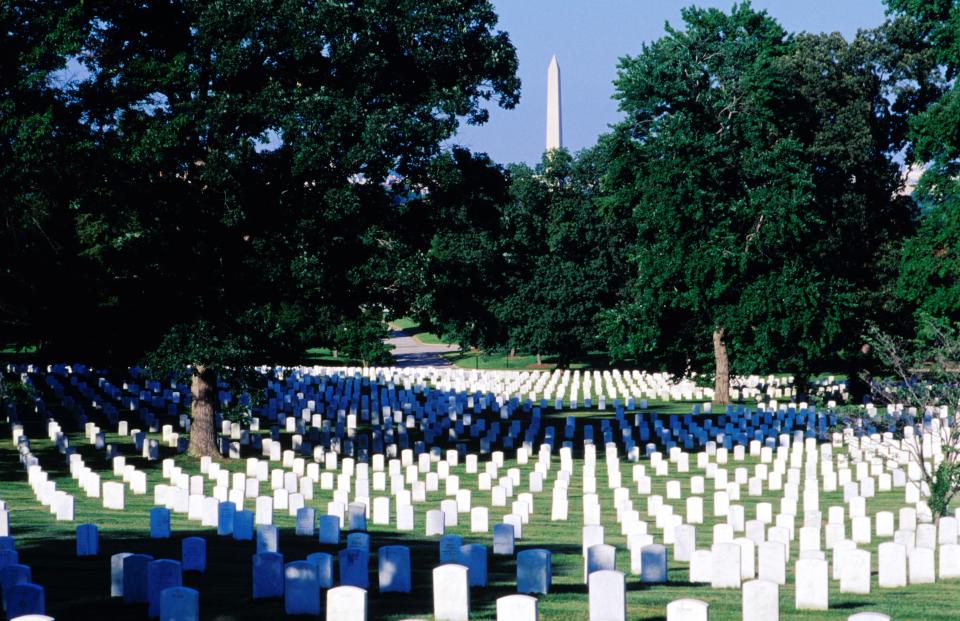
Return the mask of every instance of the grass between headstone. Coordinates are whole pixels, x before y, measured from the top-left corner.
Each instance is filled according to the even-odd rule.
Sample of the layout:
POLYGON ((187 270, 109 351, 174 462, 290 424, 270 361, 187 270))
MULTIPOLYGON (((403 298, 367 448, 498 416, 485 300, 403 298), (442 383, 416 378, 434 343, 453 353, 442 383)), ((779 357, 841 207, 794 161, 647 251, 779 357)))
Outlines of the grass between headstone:
MULTIPOLYGON (((176 514, 172 515, 173 539, 149 539, 149 510, 153 505, 153 485, 163 482, 160 463, 129 456, 127 461, 148 472, 149 494, 136 496, 127 489, 125 511, 103 510, 99 499, 88 499, 70 477, 65 461, 36 425, 27 427, 34 452, 60 488, 76 495, 76 522, 59 522, 34 499, 8 435, 0 443, 0 497, 8 503, 12 533, 16 538, 21 560, 33 568, 33 580, 46 588, 47 613, 58 619, 109 618, 118 620, 146 618, 146 605, 124 605, 121 599, 110 599, 110 555, 120 552, 133 552, 180 560, 181 539, 199 534, 207 539, 207 571, 203 574, 184 572, 184 585, 199 590, 201 618, 227 620, 284 618, 282 600, 251 600, 253 542, 237 542, 176 514), (80 559, 75 556, 75 531, 77 524, 90 522, 100 527, 100 556, 80 559)), ((416 503, 416 530, 404 533, 368 522, 371 539, 370 619, 430 618, 432 610, 431 570, 439 563, 438 537, 424 537, 426 509, 438 507, 444 496, 442 483, 438 492, 428 493, 428 503, 416 503), (380 595, 376 586, 376 548, 397 544, 411 547, 413 593, 380 595)), ((587 618, 587 590, 583 582, 581 548, 582 506, 581 459, 577 457, 569 491, 569 520, 550 522, 550 490, 560 462, 555 453, 549 478, 542 493, 535 495, 535 510, 516 549, 547 548, 553 552, 553 584, 549 595, 539 597, 541 620, 587 618)), ((958 617, 953 603, 960 598, 960 579, 891 590, 877 589, 877 546, 882 540, 874 536, 872 544, 860 546, 872 553, 871 595, 841 595, 838 582, 829 581, 829 611, 803 612, 794 611, 794 564, 798 557, 798 540, 793 541, 786 585, 780 588, 780 619, 787 620, 846 619, 849 614, 867 610, 883 612, 895 619, 952 620, 958 617)), ((688 584, 688 564, 670 559, 667 585, 641 585, 637 576, 629 576, 629 555, 613 509, 613 491, 608 489, 602 451, 598 451, 597 482, 607 543, 617 546, 617 568, 627 573, 628 619, 664 619, 667 603, 680 598, 695 598, 708 602, 712 621, 740 620, 742 592, 688 584)), ((495 619, 496 598, 515 592, 516 559, 494 556, 489 549, 489 587, 471 589, 471 619, 495 619)), ((280 551, 288 563, 318 551, 334 553, 345 546, 346 532, 339 546, 320 545, 315 538, 294 536, 295 519, 277 511, 274 522, 280 529, 280 551)), ((69 435, 86 462, 106 480, 118 480, 102 456, 77 432, 69 435)), ((684 499, 663 501, 680 509, 690 490, 689 477, 702 473, 691 458, 691 472, 657 477, 647 468, 653 480, 651 492, 665 496, 666 480, 681 480, 684 499)), ((712 486, 708 480, 704 501, 705 524, 696 526, 697 548, 709 548, 714 524, 712 486)), ((867 500, 867 515, 904 506, 902 487, 867 500)), ((472 506, 491 505, 490 492, 477 490, 477 475, 466 475, 464 463, 450 469, 460 477, 461 488, 472 489, 472 506)), ((464 543, 480 543, 492 548, 492 534, 471 534, 469 514, 461 514, 458 527, 447 527, 447 533, 461 534, 464 543)), ((631 498, 659 542, 661 533, 645 513, 646 506, 631 481, 630 463, 620 464, 624 485, 631 488, 631 498)), ((763 497, 747 497, 745 488, 740 500, 747 519, 753 519, 757 502, 779 502, 779 494, 766 491, 763 497)), ((819 494, 824 520, 829 506, 843 504, 842 491, 819 494)), ((503 468, 519 467, 523 483, 515 492, 525 491, 535 460, 522 467, 509 458, 503 468)), ((311 505, 322 514, 333 492, 317 488, 311 505)), ((184 456, 175 456, 178 467, 198 475, 200 464, 184 456)), ((489 507, 490 530, 510 511, 509 507, 489 507)), ((124 454, 132 455, 131 438, 108 434, 107 441, 122 446, 124 454)), ((594 411, 577 417, 580 423, 614 416, 594 411)), ((758 460, 749 457, 740 463, 732 460, 726 468, 752 467, 758 460)), ((244 460, 224 463, 231 471, 243 471, 244 460)), ((395 520, 395 505, 391 504, 391 521, 395 520)), ((166 446, 162 457, 173 457, 166 446)))

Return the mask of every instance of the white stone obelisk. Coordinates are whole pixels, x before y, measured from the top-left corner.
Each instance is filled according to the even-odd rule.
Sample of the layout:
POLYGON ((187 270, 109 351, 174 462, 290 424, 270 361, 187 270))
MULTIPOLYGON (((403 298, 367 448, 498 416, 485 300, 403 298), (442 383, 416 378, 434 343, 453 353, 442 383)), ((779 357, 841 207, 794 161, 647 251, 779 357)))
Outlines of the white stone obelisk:
POLYGON ((546 151, 562 148, 561 108, 560 91, 560 70, 556 55, 553 55, 548 68, 547 83, 546 137, 546 151))

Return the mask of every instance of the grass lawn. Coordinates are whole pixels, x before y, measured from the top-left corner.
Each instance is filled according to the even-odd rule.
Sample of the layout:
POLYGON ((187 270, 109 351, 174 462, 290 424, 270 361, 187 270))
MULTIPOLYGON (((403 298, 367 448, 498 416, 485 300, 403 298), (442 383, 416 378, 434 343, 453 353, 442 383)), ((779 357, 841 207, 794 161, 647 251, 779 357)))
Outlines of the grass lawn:
POLYGON ((414 338, 425 344, 449 344, 435 334, 421 329, 419 323, 409 318, 404 317, 389 322, 390 329, 402 330, 414 338))
MULTIPOLYGON (((180 558, 180 539, 199 534, 207 538, 208 566, 204 574, 186 573, 183 582, 201 593, 201 618, 221 621, 284 618, 282 600, 251 600, 251 556, 255 551, 254 541, 237 542, 173 514, 174 538, 154 541, 148 537, 153 485, 163 482, 160 462, 147 462, 134 455, 131 438, 108 434, 107 441, 120 447, 131 463, 148 472, 149 494, 138 497, 126 492, 126 511, 103 510, 99 499, 87 499, 69 474, 64 458, 45 437, 42 421, 35 421, 26 428, 34 452, 59 488, 76 495, 76 522, 58 522, 34 498, 8 433, 0 441, 0 494, 10 512, 11 533, 16 537, 21 562, 32 566, 34 582, 45 586, 47 613, 59 620, 105 618, 120 620, 146 618, 146 605, 126 605, 110 596, 110 555, 119 552, 147 553, 157 558, 180 558), (75 558, 75 525, 91 521, 100 527, 100 556, 89 559, 75 558)), ((416 503, 416 531, 406 533, 371 524, 370 619, 432 618, 431 568, 438 564, 438 537, 425 537, 425 510, 437 507, 444 496, 442 483, 439 492, 428 494, 428 503, 416 503), (376 584, 376 548, 396 543, 411 546, 414 593, 379 595, 376 584)), ((549 595, 539 597, 540 619, 587 619, 587 588, 583 585, 581 547, 582 505, 581 459, 577 459, 569 491, 569 520, 550 522, 551 491, 560 462, 556 453, 543 492, 535 495, 535 507, 517 551, 541 546, 553 552, 553 585, 549 595)), ((830 610, 825 612, 794 612, 793 564, 798 556, 798 540, 792 544, 787 586, 781 587, 781 620, 841 619, 864 609, 883 612, 898 620, 953 620, 958 613, 949 602, 960 601, 960 580, 879 591, 876 580, 876 540, 863 548, 871 550, 874 576, 869 596, 839 594, 838 582, 830 581, 830 610)), ((709 602, 711 620, 740 620, 740 591, 688 584, 687 564, 670 559, 668 584, 643 586, 636 576, 627 575, 628 620, 664 619, 666 604, 688 596, 709 602)), ((514 558, 489 555, 489 587, 471 589, 471 619, 495 619, 495 598, 514 592, 516 567, 514 558)), ((607 542, 617 547, 617 567, 629 573, 629 555, 615 517, 601 449, 598 456, 597 481, 607 542)), ((314 538, 294 536, 294 519, 278 513, 275 521, 281 532, 280 550, 287 563, 317 551, 337 552, 337 546, 320 546, 314 538)), ((116 480, 103 456, 76 431, 69 438, 89 466, 100 472, 103 481, 116 480)), ((893 489, 867 501, 867 514, 898 509, 903 503, 903 489, 893 489)), ((708 479, 704 501, 705 524, 696 526, 698 547, 709 547, 713 519, 712 484, 708 479)), ((562 418, 573 414, 580 425, 614 417, 612 412, 545 413, 544 424, 562 428, 562 418)), ((691 458, 691 472, 653 477, 652 491, 665 497, 666 480, 681 480, 684 498, 690 491, 690 477, 702 473, 691 458)), ((474 506, 491 504, 490 492, 477 490, 477 475, 467 474, 462 463, 450 470, 460 476, 461 488, 472 489, 474 506)), ((469 516, 461 514, 459 525, 446 531, 463 536, 464 543, 492 544, 492 535, 470 533, 469 516)), ((771 501, 779 508, 779 493, 766 492, 764 497, 747 497, 745 485, 739 504, 745 505, 746 520, 754 518, 756 502, 771 501)), ((631 464, 621 462, 621 473, 636 508, 645 516, 646 505, 631 482, 631 464)), ((163 446, 163 457, 173 457, 186 472, 199 473, 198 463, 163 446)), ((523 482, 516 492, 527 490, 527 476, 535 464, 516 465, 509 450, 504 468, 519 467, 523 482)), ((819 495, 824 519, 830 506, 843 504, 842 492, 819 495)), ((317 488, 312 505, 322 514, 333 492, 317 488)), ((506 507, 489 507, 491 528, 510 510, 506 507)), ((654 405, 660 412, 689 411, 689 404, 654 405)), ((756 458, 734 463, 731 456, 728 471, 742 465, 752 470, 756 458)), ((243 460, 223 463, 229 470, 243 470, 243 460)), ((657 539, 661 538, 652 518, 644 517, 657 539)), ((71 419, 65 414, 57 417, 69 432, 71 419)), ((664 501, 683 511, 683 499, 664 501)), ((209 495, 213 483, 205 480, 205 490, 209 495)))
POLYGON ((360 361, 353 359, 340 356, 334 356, 332 351, 328 348, 311 348, 307 350, 302 362, 298 360, 297 364, 309 365, 332 366, 361 366, 360 361))
MULTIPOLYGON (((475 368, 493 370, 527 370, 531 369, 550 370, 557 368, 557 357, 550 355, 542 355, 541 364, 537 366, 536 355, 521 354, 511 357, 508 352, 496 352, 492 353, 469 351, 467 352, 448 352, 441 355, 456 366, 469 369, 475 368)), ((608 357, 602 352, 592 352, 587 357, 574 361, 568 365, 568 369, 606 369, 611 368, 608 357)))
MULTIPOLYGON (((470 369, 499 370, 554 369, 557 365, 557 356, 542 355, 541 364, 537 365, 536 355, 522 353, 511 357, 508 352, 479 352, 475 350, 463 351, 455 351, 439 354, 455 366, 470 369)), ((421 329, 418 322, 408 317, 403 317, 389 322, 390 328, 404 331, 424 344, 451 344, 435 334, 421 329)), ((608 356, 605 352, 592 352, 585 357, 574 361, 568 365, 570 369, 600 369, 611 368, 608 356)))
POLYGON ((0 346, 0 355, 15 354, 35 354, 38 349, 36 345, 29 345, 20 347, 9 345, 0 346))
POLYGON ((535 356, 526 356, 522 355, 511 357, 506 353, 499 353, 491 354, 480 352, 446 352, 441 356, 456 366, 469 369, 500 370, 521 370, 535 366, 536 361, 535 356))

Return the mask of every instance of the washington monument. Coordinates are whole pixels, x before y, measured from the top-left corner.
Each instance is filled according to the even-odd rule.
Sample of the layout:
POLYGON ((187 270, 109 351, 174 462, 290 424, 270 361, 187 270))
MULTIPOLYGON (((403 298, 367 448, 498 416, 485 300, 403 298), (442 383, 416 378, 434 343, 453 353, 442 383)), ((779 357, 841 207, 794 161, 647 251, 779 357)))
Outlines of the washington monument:
POLYGON ((546 137, 546 151, 562 148, 561 108, 560 91, 560 70, 556 55, 553 55, 548 68, 547 83, 546 137))

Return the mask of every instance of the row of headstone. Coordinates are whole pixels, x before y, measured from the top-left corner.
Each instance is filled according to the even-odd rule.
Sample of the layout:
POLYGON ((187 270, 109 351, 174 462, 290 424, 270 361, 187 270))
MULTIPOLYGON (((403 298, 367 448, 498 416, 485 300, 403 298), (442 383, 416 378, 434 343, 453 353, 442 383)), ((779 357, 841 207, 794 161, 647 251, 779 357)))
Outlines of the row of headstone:
MULTIPOLYGON (((55 481, 51 480, 47 471, 43 469, 37 457, 32 453, 29 440, 20 425, 13 425, 13 433, 21 464, 27 470, 27 479, 36 499, 42 506, 47 507, 50 513, 59 521, 74 521, 74 499, 73 495, 58 489, 55 481)), ((59 447, 66 451, 68 442, 58 427, 52 434, 57 438, 59 447)), ((2 519, 5 523, 9 520, 4 507, 2 519)))
MULTIPOLYGON (((169 397, 177 397, 181 396, 180 390, 175 392, 170 392, 169 397)), ((160 387, 158 383, 152 387, 154 391, 158 391, 160 387)), ((137 390, 140 388, 137 385, 131 386, 131 390, 137 390)), ((338 369, 335 371, 340 375, 343 371, 342 369, 338 369)), ((183 426, 184 421, 184 417, 181 415, 181 426, 183 426)), ((165 435, 169 435, 169 430, 165 429, 164 431, 165 435)), ((308 380, 312 378, 306 375, 304 379, 308 380)), ((337 385, 337 390, 343 384, 339 383, 337 385)), ((140 398, 144 397, 141 390, 140 398)), ((333 376, 343 378, 343 375, 333 376)), ((327 394, 329 397, 329 388, 327 394)), ((167 391, 164 391, 165 395, 167 394, 167 391)), ((177 401, 177 399, 173 399, 173 401, 177 401)), ((321 382, 326 381, 321 379, 321 382)), ((414 387, 414 388, 416 392, 416 387, 414 387)), ((290 386, 289 382, 287 385, 290 386)), ((425 392, 426 391, 420 391, 425 392)), ((308 384, 309 386, 309 381, 308 384)), ((126 389, 126 384, 125 387, 126 389)))
POLYGON ((19 617, 45 616, 45 591, 44 587, 32 581, 32 570, 30 566, 20 562, 19 554, 16 548, 16 542, 13 537, 5 535, 0 537, 0 594, 3 598, 0 602, 6 612, 7 618, 12 619, 19 617))
MULTIPOLYGON (((522 519, 523 515, 523 511, 521 510, 520 512, 515 514, 510 514, 520 517, 520 519, 517 524, 510 523, 502 525, 497 525, 500 526, 510 526, 514 536, 514 538, 522 533, 522 525, 523 521, 522 519)), ((455 515, 455 514, 460 511, 452 511, 442 512, 442 509, 440 514, 444 513, 451 514, 455 515)), ((446 525, 446 520, 447 520, 446 516, 442 515, 441 516, 443 523, 443 525, 446 525)), ((617 507, 618 511, 618 514, 622 512, 619 506, 617 507)), ((641 550, 648 546, 638 546, 641 550)), ((609 466, 609 462, 610 460, 608 456, 608 458, 608 468, 609 466)), ((495 540, 496 538, 496 530, 495 532, 495 540)), ((610 474, 610 472, 608 472, 608 477, 610 474)), ((660 526, 658 523, 658 528, 660 528, 660 526)), ((505 489, 502 486, 501 489, 505 489)), ((501 529, 501 533, 503 530, 505 529, 501 529)), ((642 553, 641 555, 641 561, 642 559, 642 553)), ((668 491, 668 496, 670 495, 668 491)), ((423 453, 421 453, 422 457, 423 453)), ((339 519, 343 519, 342 517, 339 519)), ((614 562, 614 566, 615 568, 615 564, 614 562)), ((653 461, 652 459, 651 462, 653 461)), ((658 474, 659 476, 659 471, 658 474)), ((219 504, 218 507, 219 509, 219 504)), ((495 543, 496 544, 496 540, 495 543)), ((496 545, 495 546, 496 549, 496 545)))

